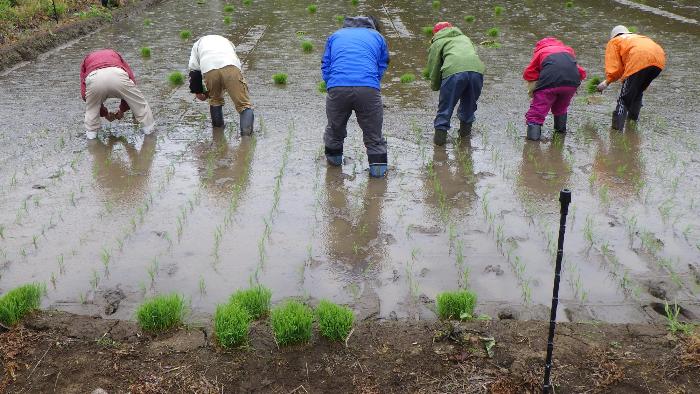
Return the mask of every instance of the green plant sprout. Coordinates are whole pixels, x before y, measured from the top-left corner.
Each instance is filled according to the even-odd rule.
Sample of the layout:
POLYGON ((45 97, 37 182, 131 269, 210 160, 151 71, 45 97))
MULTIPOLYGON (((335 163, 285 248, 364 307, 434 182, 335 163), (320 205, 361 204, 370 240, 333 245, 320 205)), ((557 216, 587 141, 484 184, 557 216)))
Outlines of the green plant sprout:
POLYGON ((225 16, 223 20, 223 23, 227 25, 231 24, 232 23, 232 19, 231 16, 225 16))
POLYGON ((574 4, 574 2, 572 1, 566 1, 565 6, 567 8, 573 8, 574 4))
POLYGON ((473 292, 466 290, 460 290, 452 292, 445 292, 438 294, 436 299, 438 316, 442 319, 454 319, 465 320, 473 318, 477 297, 473 292))
POLYGON ((184 30, 180 31, 179 35, 181 39, 185 40, 190 39, 192 34, 190 30, 184 30))
POLYGON ((320 81, 317 85, 317 90, 321 93, 327 93, 327 85, 325 81, 320 81))
POLYGON ((312 14, 315 14, 317 12, 317 8, 318 8, 316 4, 312 4, 307 7, 307 11, 312 14))
POLYGON ((414 74, 410 73, 405 73, 407 74, 403 74, 400 78, 400 82, 403 84, 408 84, 413 82, 416 80, 416 76, 414 74))
POLYGON ((159 295, 145 301, 137 308, 136 315, 137 322, 142 330, 146 331, 155 332, 167 330, 173 328, 182 324, 187 311, 187 307, 184 299, 180 294, 173 293, 168 295, 159 295))
POLYGON ((273 75, 273 82, 278 85, 286 85, 288 80, 288 75, 285 73, 277 73, 273 75))
POLYGON ((438 0, 433 0, 432 5, 433 8, 435 9, 439 9, 441 6, 441 2, 438 0))
POLYGON ((691 335, 694 330, 694 325, 678 321, 678 317, 680 313, 680 308, 675 302, 672 307, 666 302, 664 302, 664 310, 666 315, 667 323, 668 328, 671 333, 675 334, 679 332, 686 335, 691 335))
POLYGON ((423 27, 422 28, 422 32, 426 37, 431 38, 432 38, 433 34, 433 27, 429 26, 425 26, 423 27))
POLYGON ((251 316, 245 308, 236 302, 231 302, 226 304, 217 306, 214 318, 214 334, 217 340, 222 347, 227 348, 238 346, 244 343, 248 338, 251 320, 251 316))
POLYGON ((602 81, 601 77, 597 76, 593 76, 587 83, 586 86, 586 90, 589 94, 593 94, 597 92, 597 87, 602 81))
POLYGON ((226 13, 232 13, 234 10, 234 6, 229 4, 228 4, 223 7, 223 11, 226 13))
POLYGON ((634 26, 630 26, 628 29, 630 33, 636 33, 638 32, 638 28, 634 26))
POLYGON ((276 343, 281 346, 308 342, 311 337, 313 318, 313 312, 309 307, 297 301, 287 301, 286 303, 272 310, 270 319, 276 343))
POLYGON ((151 48, 147 47, 142 47, 140 50, 141 56, 144 58, 150 58, 152 53, 152 52, 151 48))
POLYGON ((179 86, 183 84, 184 84, 184 76, 181 72, 177 71, 173 71, 175 72, 171 72, 168 76, 168 80, 172 86, 179 86))
POLYGON ((265 316, 269 313, 271 297, 272 293, 271 290, 261 285, 257 285, 248 289, 235 292, 230 298, 229 302, 233 303, 237 303, 247 310, 251 317, 256 320, 265 316))
POLYGON ((501 16, 503 14, 504 10, 505 9, 501 6, 495 6, 494 9, 494 15, 497 16, 501 16))
POLYGON ((360 5, 359 4, 359 0, 351 0, 351 5, 356 6, 360 5))
POLYGON ((465 22, 469 23, 473 23, 475 20, 475 16, 471 15, 468 15, 464 17, 465 22))
POLYGON ((494 27, 487 30, 487 35, 490 37, 494 38, 498 37, 500 32, 498 28, 494 27))
POLYGON ((343 341, 347 339, 352 329, 354 318, 352 310, 348 307, 340 306, 325 300, 321 300, 315 311, 316 313, 320 331, 323 336, 333 341, 343 341))
POLYGON ((341 15, 335 15, 335 20, 340 24, 342 24, 344 22, 345 18, 345 16, 341 15))
POLYGON ((6 326, 13 326, 23 318, 27 314, 39 308, 41 299, 46 294, 46 285, 38 283, 32 283, 17 287, 5 293, 0 299, 0 323, 6 326))
POLYGON ((301 44, 302 51, 305 53, 309 53, 313 52, 314 48, 314 46, 312 42, 308 40, 304 40, 301 44))
POLYGON ((150 18, 145 18, 143 22, 144 26, 148 27, 152 25, 153 22, 152 21, 150 18))
POLYGON ((243 5, 248 6, 252 5, 252 0, 243 0, 243 5))

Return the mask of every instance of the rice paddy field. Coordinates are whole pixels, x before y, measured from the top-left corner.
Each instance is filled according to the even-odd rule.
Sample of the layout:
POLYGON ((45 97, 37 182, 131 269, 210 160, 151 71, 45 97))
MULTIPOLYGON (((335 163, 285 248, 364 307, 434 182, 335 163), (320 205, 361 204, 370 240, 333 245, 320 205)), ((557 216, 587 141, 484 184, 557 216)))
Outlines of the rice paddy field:
POLYGON ((665 304, 678 305, 681 320, 697 322, 700 317, 700 108, 700 75, 695 48, 700 47, 700 9, 694 1, 561 1, 360 1, 317 2, 266 0, 226 3, 222 1, 166 0, 141 14, 113 24, 0 74, 0 294, 27 282, 45 282, 47 291, 42 307, 119 319, 131 319, 145 298, 177 291, 188 300, 195 319, 209 315, 236 290, 259 282, 272 290, 272 304, 293 296, 313 302, 322 298, 350 306, 359 319, 435 319, 435 297, 440 292, 468 288, 477 293, 477 314, 524 319, 548 319, 559 216, 558 191, 567 186, 573 193, 566 238, 559 320, 649 324, 666 320, 665 304), (647 91, 638 130, 621 133, 608 129, 620 84, 601 94, 589 94, 582 85, 569 112, 569 134, 552 137, 552 118, 547 119, 543 143, 525 142, 524 114, 530 104, 521 74, 537 40, 551 34, 573 47, 590 77, 603 75, 604 50, 612 26, 629 25, 660 43, 667 51, 668 67, 647 91), (342 168, 329 168, 324 160, 325 95, 319 91, 320 61, 326 38, 341 25, 338 16, 374 14, 381 20, 393 59, 382 83, 390 168, 386 179, 370 179, 360 130, 352 117, 345 147, 346 161, 342 168), (449 19, 477 44, 487 69, 472 139, 438 148, 432 144, 432 122, 438 98, 422 78, 429 42, 423 28, 449 19), (157 134, 145 138, 126 120, 107 125, 97 141, 85 141, 83 126, 84 104, 80 101, 79 66, 85 53, 103 47, 115 48, 130 63, 157 119, 157 134), (203 34, 222 34, 235 43, 257 112, 254 138, 238 136, 238 117, 229 101, 225 107, 226 129, 212 133, 208 108, 169 76, 186 73, 191 44, 203 34), (272 79, 285 73, 285 84, 272 79))

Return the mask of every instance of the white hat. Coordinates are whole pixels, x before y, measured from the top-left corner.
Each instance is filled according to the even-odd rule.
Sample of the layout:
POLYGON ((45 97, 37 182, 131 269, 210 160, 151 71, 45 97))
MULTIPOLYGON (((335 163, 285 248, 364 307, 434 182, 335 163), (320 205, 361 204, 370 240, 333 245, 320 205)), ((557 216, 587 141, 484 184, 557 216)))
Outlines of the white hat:
POLYGON ((620 34, 629 34, 630 32, 626 27, 622 25, 618 25, 613 28, 611 32, 611 39, 615 37, 620 34))

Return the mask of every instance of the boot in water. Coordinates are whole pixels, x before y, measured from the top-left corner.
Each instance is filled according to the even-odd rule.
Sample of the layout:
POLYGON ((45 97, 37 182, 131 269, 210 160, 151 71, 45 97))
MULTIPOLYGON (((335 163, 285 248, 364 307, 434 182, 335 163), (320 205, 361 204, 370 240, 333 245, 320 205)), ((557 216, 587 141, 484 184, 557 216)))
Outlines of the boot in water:
POLYGON ((459 135, 460 138, 463 139, 468 138, 471 134, 473 122, 460 122, 459 135))
POLYGON ((224 125, 223 106, 210 106, 210 110, 212 125, 214 127, 224 127, 224 125))
POLYGON ((527 139, 535 141, 539 141, 541 138, 541 129, 542 125, 535 124, 531 123, 530 122, 527 126, 527 139))
POLYGON ((615 111, 612 115, 612 122, 611 127, 613 130, 622 131, 624 130, 624 128, 627 116, 627 112, 628 111, 624 110, 623 111, 620 115, 616 112, 615 111))
POLYGON ((434 144, 438 146, 443 146, 446 144, 447 136, 447 130, 445 130, 435 129, 434 140, 434 144))
POLYGON ((566 133, 567 131, 567 114, 562 114, 564 115, 554 116, 554 131, 560 133, 566 133))
POLYGON ((326 158, 328 163, 333 166, 341 166, 343 162, 343 156, 341 155, 332 155, 326 154, 326 158))
POLYGON ((240 127, 241 131, 240 132, 242 136, 249 136, 253 134, 254 124, 254 112, 252 108, 247 108, 240 113, 240 127))
POLYGON ((369 171, 371 177, 378 178, 383 178, 385 175, 387 171, 387 164, 381 163, 378 163, 374 164, 370 164, 369 171))

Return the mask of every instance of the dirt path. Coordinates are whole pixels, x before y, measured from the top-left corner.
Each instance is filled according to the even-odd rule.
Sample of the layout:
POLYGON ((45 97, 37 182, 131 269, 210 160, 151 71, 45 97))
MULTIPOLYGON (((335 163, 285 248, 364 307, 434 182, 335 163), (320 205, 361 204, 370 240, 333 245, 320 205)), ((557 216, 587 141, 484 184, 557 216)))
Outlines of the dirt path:
MULTIPOLYGON (((253 327, 249 347, 225 352, 213 343, 210 327, 184 329, 154 337, 140 333, 134 323, 73 315, 62 312, 43 312, 26 320, 22 326, 0 335, 0 348, 5 366, 5 374, 0 390, 10 393, 23 392, 88 393, 100 387, 108 392, 157 393, 193 392, 205 393, 232 392, 316 393, 435 392, 460 393, 484 392, 505 393, 537 392, 540 387, 547 329, 546 323, 503 320, 457 324, 434 322, 364 322, 357 325, 346 346, 315 338, 310 345, 278 349, 267 326, 261 322, 253 327), (491 338, 495 340, 491 358, 485 349, 491 338)), ((691 393, 700 391, 700 337, 680 338, 668 334, 665 327, 656 325, 621 325, 564 323, 559 325, 556 339, 554 379, 558 393, 583 392, 650 393, 691 393)))

